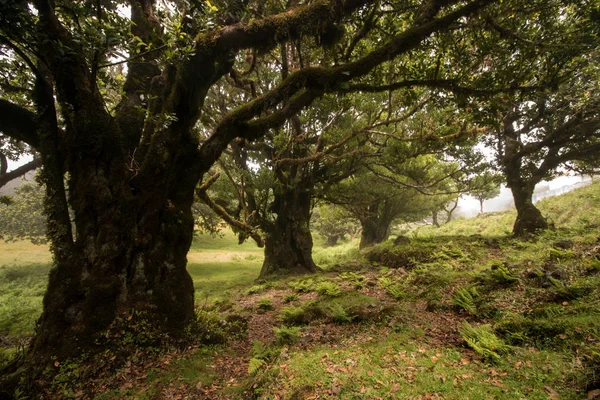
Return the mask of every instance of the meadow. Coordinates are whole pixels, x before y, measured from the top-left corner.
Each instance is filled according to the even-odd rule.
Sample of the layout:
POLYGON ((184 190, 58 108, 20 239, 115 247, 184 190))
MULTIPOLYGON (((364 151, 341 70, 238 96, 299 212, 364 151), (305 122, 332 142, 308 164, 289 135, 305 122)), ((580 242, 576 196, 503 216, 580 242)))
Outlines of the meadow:
MULTIPOLYGON (((195 285, 199 320, 206 329, 186 348, 162 349, 149 355, 123 361, 110 375, 91 378, 75 372, 84 369, 85 359, 61 365, 47 396, 54 398, 143 399, 173 398, 208 399, 492 399, 591 399, 600 394, 600 187, 599 183, 538 204, 555 228, 527 241, 509 236, 515 212, 484 214, 477 218, 455 220, 439 228, 421 227, 410 230, 397 245, 392 240, 359 253, 357 239, 326 248, 324 239, 316 237, 314 259, 325 271, 311 276, 289 276, 257 281, 263 252, 252 243, 237 244, 237 238, 227 231, 220 237, 198 236, 188 256, 189 270, 195 285)), ((34 331, 51 259, 46 248, 21 242, 0 244, 0 346, 5 360, 12 356, 34 331)))

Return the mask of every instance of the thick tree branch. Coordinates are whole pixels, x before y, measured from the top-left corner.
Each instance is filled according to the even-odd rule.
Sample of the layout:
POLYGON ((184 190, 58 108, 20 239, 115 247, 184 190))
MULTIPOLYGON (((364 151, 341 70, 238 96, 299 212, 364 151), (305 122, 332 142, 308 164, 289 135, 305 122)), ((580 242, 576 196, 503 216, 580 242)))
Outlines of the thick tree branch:
POLYGON ((347 93, 358 92, 373 93, 398 90, 398 89, 419 86, 446 90, 457 94, 461 94, 476 97, 488 97, 496 94, 522 92, 534 92, 546 88, 546 86, 539 85, 533 86, 519 86, 491 89, 486 89, 472 88, 461 86, 457 80, 449 79, 431 79, 429 80, 407 80, 384 85, 354 84, 341 88, 338 92, 347 93))
POLYGON ((152 45, 152 51, 148 51, 148 47, 137 48, 134 44, 130 49, 131 53, 139 49, 140 53, 128 60, 128 73, 123 88, 123 97, 117 108, 115 117, 124 139, 126 149, 131 153, 139 144, 146 116, 146 109, 151 96, 159 96, 160 82, 153 81, 153 77, 160 81, 161 72, 157 65, 157 60, 162 53, 157 50, 162 47, 160 42, 156 43, 161 36, 159 23, 153 12, 153 0, 131 0, 131 33, 140 39, 144 43, 152 45))
POLYGON ((196 189, 197 196, 210 208, 223 219, 223 220, 236 229, 246 233, 257 243, 258 247, 264 247, 264 242, 262 236, 258 233, 257 229, 238 220, 229 214, 224 208, 213 201, 207 193, 207 189, 219 178, 219 174, 215 174, 209 178, 206 182, 196 189))
POLYGON ((22 107, 3 99, 0 99, 0 132, 7 136, 26 143, 32 147, 37 149, 39 146, 39 138, 37 135, 37 124, 36 115, 32 112, 22 107))
POLYGON ((288 11, 253 22, 225 27, 215 32, 209 32, 198 37, 196 41, 199 46, 204 46, 207 40, 215 43, 215 51, 219 52, 252 48, 268 49, 280 42, 298 39, 304 36, 316 33, 326 25, 337 22, 344 16, 371 2, 367 0, 318 0, 305 5, 295 7, 288 11))
POLYGON ((202 169, 207 170, 221 154, 231 140, 240 137, 253 140, 259 137, 269 129, 276 127, 324 93, 338 91, 348 82, 367 73, 382 63, 419 46, 422 41, 434 32, 448 28, 453 22, 462 17, 474 13, 493 0, 476 0, 439 18, 423 22, 406 30, 384 45, 362 58, 344 65, 329 68, 319 67, 310 67, 296 71, 270 92, 239 108, 226 115, 214 132, 203 144, 200 150, 202 169), (289 103, 281 110, 253 121, 251 119, 273 108, 289 98, 289 103))
POLYGON ((12 171, 4 173, 5 174, 0 174, 0 188, 2 187, 12 180, 22 176, 31 171, 42 166, 42 162, 40 158, 37 158, 32 161, 12 171))

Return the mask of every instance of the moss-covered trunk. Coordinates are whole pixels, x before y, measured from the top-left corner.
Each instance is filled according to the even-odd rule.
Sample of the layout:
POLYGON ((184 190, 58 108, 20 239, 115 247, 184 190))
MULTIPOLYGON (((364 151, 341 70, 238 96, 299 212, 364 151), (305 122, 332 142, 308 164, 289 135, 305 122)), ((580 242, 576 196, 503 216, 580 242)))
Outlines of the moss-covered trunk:
POLYGON ((533 189, 527 187, 527 185, 511 186, 511 190, 513 195, 515 206, 517 210, 517 217, 513 229, 513 234, 516 236, 523 236, 529 234, 534 234, 542 230, 548 229, 548 224, 539 209, 534 206, 532 201, 533 189))
POLYGON ((361 219, 361 227, 362 225, 361 238, 359 248, 362 249, 383 242, 389 238, 391 222, 387 219, 374 217, 367 219, 361 219))
POLYGON ((376 244, 381 243, 389 238, 394 213, 392 209, 392 203, 384 200, 377 200, 370 205, 366 213, 359 219, 362 227, 359 248, 362 249, 376 244))
POLYGON ((165 189, 163 196, 157 196, 155 189, 133 193, 123 172, 114 163, 79 163, 69 178, 70 205, 74 212, 75 239, 69 252, 55 254, 55 264, 51 272, 38 332, 33 346, 35 358, 40 361, 47 361, 52 357, 62 359, 95 350, 94 339, 112 325, 118 316, 142 312, 158 331, 176 337, 181 337, 194 316, 194 291, 192 281, 186 269, 186 257, 192 238, 193 220, 191 212, 192 191, 180 188, 165 189))
POLYGON ((313 239, 309 228, 311 199, 309 192, 298 189, 292 189, 276 196, 271 209, 276 215, 275 220, 264 227, 265 235, 265 259, 260 273, 261 277, 279 273, 315 273, 318 269, 312 258, 313 239))

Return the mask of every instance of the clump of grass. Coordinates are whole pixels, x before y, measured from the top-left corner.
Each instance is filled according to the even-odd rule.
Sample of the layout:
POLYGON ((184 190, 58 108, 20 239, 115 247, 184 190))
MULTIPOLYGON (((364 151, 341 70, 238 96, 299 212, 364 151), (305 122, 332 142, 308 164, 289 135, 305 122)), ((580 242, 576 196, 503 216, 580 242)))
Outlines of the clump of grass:
POLYGON ((248 371, 249 375, 256 375, 260 371, 266 367, 268 363, 272 362, 280 353, 280 348, 275 346, 267 346, 262 341, 257 340, 253 342, 253 346, 251 350, 251 354, 252 358, 250 359, 248 367, 248 371))
POLYGON ((469 286, 460 287, 453 293, 451 301, 453 305, 465 310, 473 315, 477 315, 477 308, 476 301, 479 296, 479 294, 475 286, 467 285, 469 286))
POLYGON ((586 272, 590 274, 592 274, 600 272, 600 260, 595 257, 586 263, 586 272))
POLYGON ((329 281, 324 281, 317 283, 315 287, 315 291, 323 295, 331 297, 336 297, 341 295, 342 291, 340 287, 335 282, 329 281))
POLYGON ((300 327, 290 326, 284 326, 279 328, 275 327, 273 330, 277 338, 277 343, 280 345, 292 345, 296 343, 300 337, 301 329, 300 327))
POLYGON ((267 298, 263 298, 257 302, 257 307, 259 311, 263 312, 268 311, 273 309, 273 304, 271 299, 267 298))
POLYGON ((267 365, 267 364, 264 360, 257 358, 251 358, 248 365, 248 374, 252 376, 252 375, 256 375, 261 369, 267 365))
POLYGON ((386 310, 382 310, 377 299, 365 295, 352 292, 347 292, 343 295, 335 298, 324 298, 319 300, 314 303, 314 307, 316 307, 322 315, 334 322, 339 323, 345 323, 368 320, 379 319, 386 310))
POLYGON ((494 331, 490 325, 485 325, 473 326, 466 322, 465 322, 460 330, 461 335, 467 344, 477 353, 490 362, 496 362, 500 360, 502 355, 508 353, 511 347, 495 334, 494 331))
POLYGON ((551 260, 561 261, 562 260, 567 260, 572 259, 577 257, 577 256, 573 251, 569 250, 565 250, 553 248, 548 249, 548 255, 551 260))

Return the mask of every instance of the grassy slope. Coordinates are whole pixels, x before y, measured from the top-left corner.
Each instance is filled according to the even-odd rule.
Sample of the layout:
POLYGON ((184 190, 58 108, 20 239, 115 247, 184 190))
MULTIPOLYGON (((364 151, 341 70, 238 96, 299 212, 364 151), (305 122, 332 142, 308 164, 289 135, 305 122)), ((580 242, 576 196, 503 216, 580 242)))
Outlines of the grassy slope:
MULTIPOLYGON (((300 399, 317 398, 371 399, 381 398, 510 399, 586 398, 586 392, 600 385, 600 272, 598 232, 600 225, 600 184, 543 201, 538 205, 558 228, 528 242, 508 237, 515 213, 492 213, 475 219, 454 221, 439 229, 422 228, 408 235, 411 242, 396 246, 388 242, 360 256, 354 242, 331 248, 315 247, 315 260, 328 269, 312 278, 285 278, 257 284, 253 281, 261 268, 262 252, 250 243, 239 247, 232 234, 220 239, 199 238, 189 254, 189 269, 197 289, 199 306, 216 322, 234 314, 249 319, 247 335, 235 338, 218 347, 194 347, 184 352, 167 353, 154 365, 136 365, 136 361, 108 381, 69 383, 73 390, 57 385, 55 397, 70 397, 78 388, 95 386, 102 399, 199 398, 213 399, 228 398, 300 399), (465 340, 465 321, 474 327, 489 325, 493 343, 480 327, 469 345, 465 340), (501 344, 510 346, 502 353, 501 344)), ((31 332, 32 321, 38 311, 48 266, 43 251, 22 244, 17 246, 30 257, 25 264, 0 246, 0 267, 0 297, 0 336, 9 336, 8 343, 31 332)))

